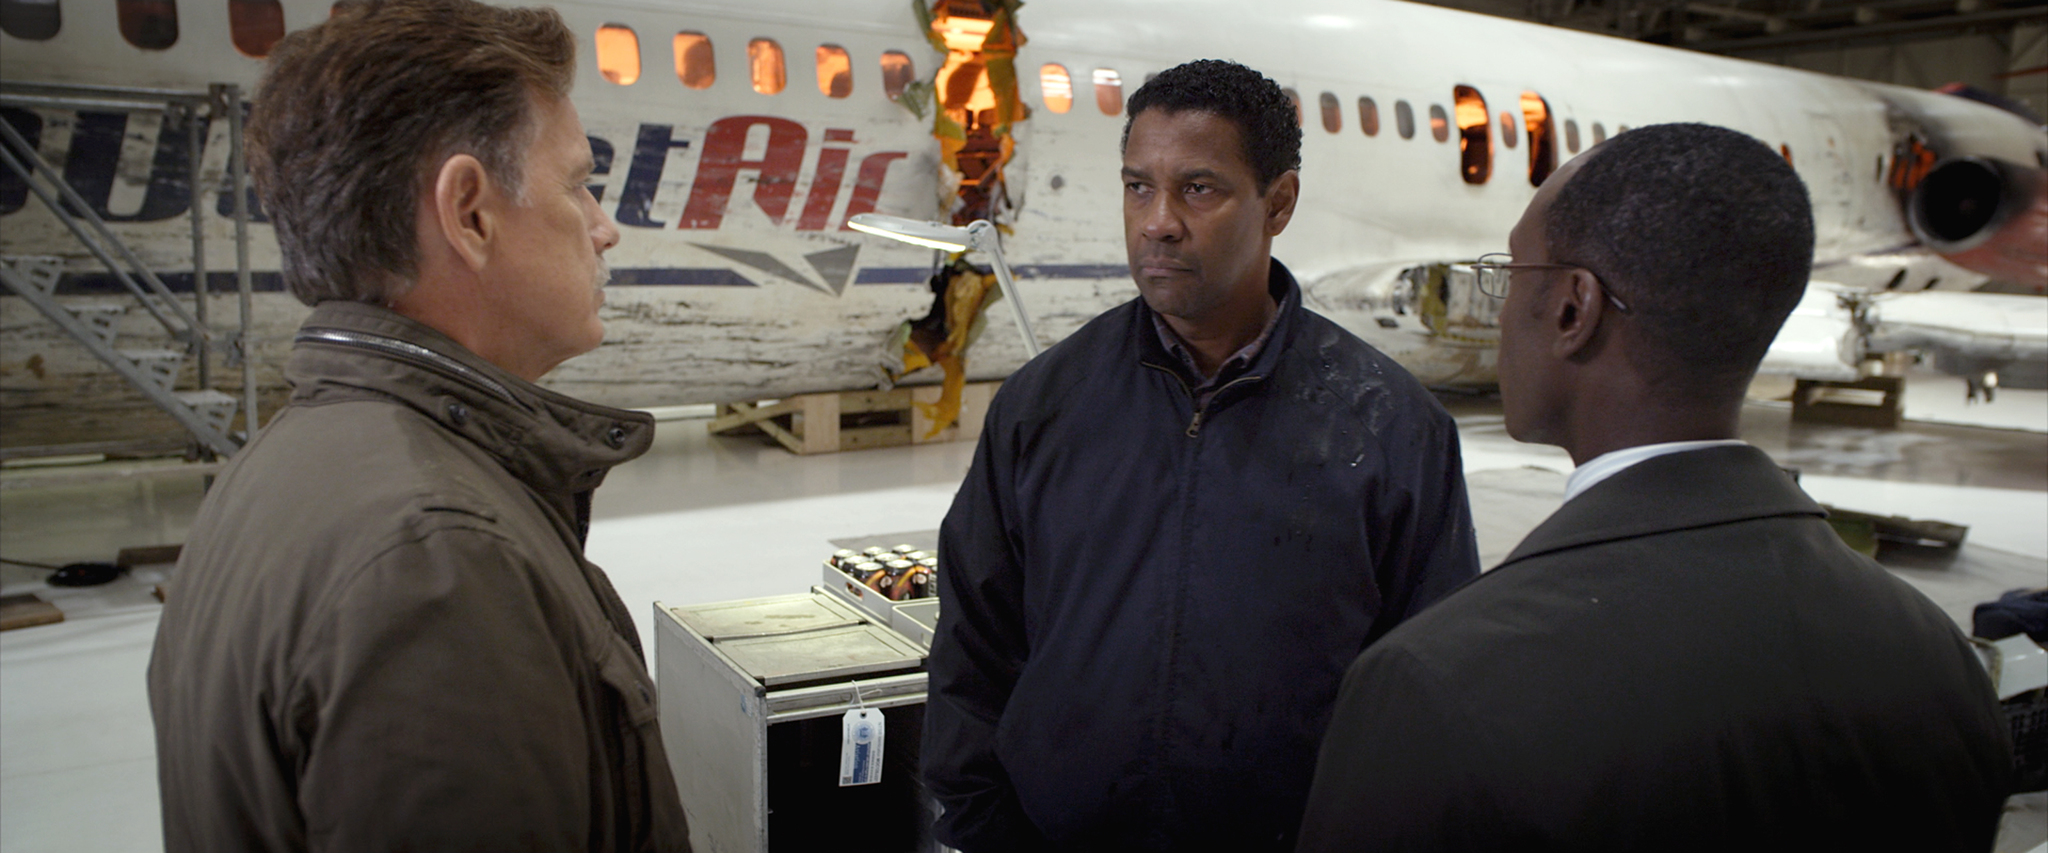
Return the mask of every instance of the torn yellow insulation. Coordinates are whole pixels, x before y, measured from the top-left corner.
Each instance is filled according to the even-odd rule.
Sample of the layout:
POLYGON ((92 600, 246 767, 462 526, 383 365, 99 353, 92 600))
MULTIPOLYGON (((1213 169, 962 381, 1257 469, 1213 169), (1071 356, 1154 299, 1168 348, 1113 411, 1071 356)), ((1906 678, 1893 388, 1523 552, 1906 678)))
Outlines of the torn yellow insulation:
POLYGON ((892 339, 901 341, 901 368, 890 370, 892 381, 928 366, 938 365, 944 373, 941 396, 934 404, 915 403, 933 425, 926 438, 934 437, 958 420, 966 378, 966 352, 985 326, 985 310, 1002 296, 993 273, 970 264, 957 255, 933 277, 934 303, 925 317, 904 323, 892 339))

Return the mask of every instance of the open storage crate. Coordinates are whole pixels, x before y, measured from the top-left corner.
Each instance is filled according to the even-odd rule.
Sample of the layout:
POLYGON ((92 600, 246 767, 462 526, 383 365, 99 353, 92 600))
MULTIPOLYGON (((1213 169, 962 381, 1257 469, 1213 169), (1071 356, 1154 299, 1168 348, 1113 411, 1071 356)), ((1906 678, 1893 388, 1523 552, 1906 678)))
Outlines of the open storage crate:
POLYGON ((926 691, 923 648, 820 588, 804 594, 679 607, 655 603, 658 703, 665 748, 689 817, 693 850, 771 853, 829 850, 839 853, 923 853, 940 850, 929 835, 935 814, 916 774, 926 691), (881 781, 874 785, 838 786, 841 721, 846 712, 863 706, 882 710, 887 721, 881 781))

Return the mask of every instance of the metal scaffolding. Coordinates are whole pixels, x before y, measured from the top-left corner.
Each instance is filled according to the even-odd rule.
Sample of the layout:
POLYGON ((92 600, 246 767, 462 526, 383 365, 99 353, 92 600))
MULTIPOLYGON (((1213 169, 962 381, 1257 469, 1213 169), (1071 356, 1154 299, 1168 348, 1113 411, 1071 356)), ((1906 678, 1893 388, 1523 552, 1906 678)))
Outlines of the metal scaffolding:
POLYGON ((231 456, 258 426, 257 388, 251 356, 252 279, 249 261, 246 163, 242 135, 244 104, 239 86, 219 83, 201 91, 7 81, 0 84, 0 106, 106 112, 161 112, 165 133, 182 124, 189 137, 193 308, 187 307, 12 125, 0 120, 0 161, 166 331, 177 348, 121 349, 115 346, 119 318, 127 308, 69 304, 56 296, 65 260, 46 256, 0 257, 0 285, 20 297, 167 412, 192 435, 198 457, 231 456), (232 194, 240 321, 225 358, 242 369, 243 398, 240 402, 213 387, 212 359, 218 334, 208 322, 208 297, 213 295, 206 266, 201 177, 204 146, 199 118, 227 121, 230 152, 224 179, 232 194), (197 389, 176 389, 186 357, 196 357, 197 389), (243 433, 231 431, 237 408, 245 413, 243 433))

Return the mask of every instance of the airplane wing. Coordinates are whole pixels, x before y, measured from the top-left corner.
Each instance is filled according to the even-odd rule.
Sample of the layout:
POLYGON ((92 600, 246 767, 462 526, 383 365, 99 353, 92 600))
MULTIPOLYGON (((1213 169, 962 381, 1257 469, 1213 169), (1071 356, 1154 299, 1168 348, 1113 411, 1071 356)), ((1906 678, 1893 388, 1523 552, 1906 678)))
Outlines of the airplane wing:
POLYGON ((1938 291, 1910 293, 1882 293, 1871 296, 1867 317, 1866 347, 1869 352, 1917 350, 1934 354, 1937 369, 1969 378, 2002 371, 2009 374, 2008 383, 2019 374, 2040 374, 2048 360, 2048 297, 2028 295, 1938 291))
POLYGON ((2028 295, 1943 291, 1904 293, 1870 292, 1816 279, 1808 289, 1769 350, 1759 372, 1830 381, 1849 381, 1859 378, 1858 364, 1868 356, 1897 351, 1916 351, 1932 356, 1937 370, 1981 381, 1986 374, 2005 372, 2007 385, 2029 384, 2048 369, 2048 298, 2028 295))
POLYGON ((1863 357, 1862 337, 1857 324, 1857 300, 1863 292, 1837 283, 1816 280, 1810 283, 1799 304, 1787 319, 1759 367, 1759 374, 1792 376, 1797 378, 1833 381, 1854 381, 1860 377, 1859 365, 1863 357))

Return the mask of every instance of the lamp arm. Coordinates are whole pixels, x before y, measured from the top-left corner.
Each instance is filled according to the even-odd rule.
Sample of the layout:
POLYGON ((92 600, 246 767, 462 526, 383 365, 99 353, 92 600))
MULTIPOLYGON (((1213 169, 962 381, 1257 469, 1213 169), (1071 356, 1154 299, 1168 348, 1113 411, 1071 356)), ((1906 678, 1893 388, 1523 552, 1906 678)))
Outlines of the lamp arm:
POLYGON ((1001 292, 1010 305, 1017 325, 1023 337, 1028 357, 1034 358, 1042 351, 1000 246, 999 233, 993 224, 987 220, 977 220, 966 227, 974 243, 973 247, 988 252, 993 259, 993 266, 1001 292))

